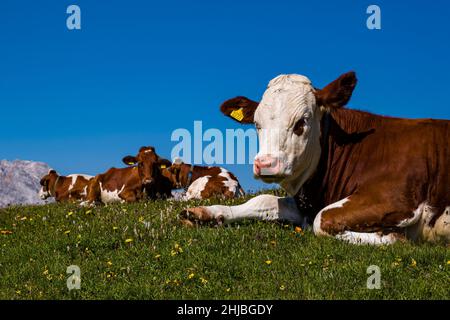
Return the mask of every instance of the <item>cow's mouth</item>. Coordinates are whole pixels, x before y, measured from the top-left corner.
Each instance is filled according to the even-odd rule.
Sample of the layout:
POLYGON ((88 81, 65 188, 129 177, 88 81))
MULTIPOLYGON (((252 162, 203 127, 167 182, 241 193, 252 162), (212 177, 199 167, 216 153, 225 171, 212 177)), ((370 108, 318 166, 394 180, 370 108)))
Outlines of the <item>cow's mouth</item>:
POLYGON ((268 175, 255 175, 254 177, 257 179, 261 180, 266 183, 280 183, 284 178, 283 176, 277 175, 270 176, 268 175))

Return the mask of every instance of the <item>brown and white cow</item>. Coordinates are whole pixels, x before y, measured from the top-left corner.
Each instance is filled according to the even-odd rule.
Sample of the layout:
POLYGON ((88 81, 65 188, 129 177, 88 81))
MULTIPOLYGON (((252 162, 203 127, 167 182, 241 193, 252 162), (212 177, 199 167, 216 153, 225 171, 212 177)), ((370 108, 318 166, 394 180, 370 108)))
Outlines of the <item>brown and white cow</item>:
POLYGON ((264 220, 286 220, 299 224, 312 224, 314 233, 320 236, 330 236, 354 243, 389 244, 406 237, 415 240, 438 241, 450 242, 450 120, 404 119, 375 115, 370 113, 344 108, 351 96, 357 80, 354 72, 348 72, 322 89, 316 89, 306 77, 299 75, 280 75, 272 80, 259 103, 243 97, 228 100, 220 107, 223 113, 242 123, 256 125, 261 147, 254 161, 254 176, 264 181, 279 183, 293 198, 283 198, 267 195, 257 196, 241 206, 212 206, 191 208, 182 213, 182 217, 194 220, 232 222, 246 217, 264 220))
POLYGON ((215 166, 200 166, 182 163, 181 159, 176 158, 171 166, 165 170, 169 175, 165 175, 172 181, 174 188, 178 189, 182 188, 186 190, 185 200, 196 199, 206 199, 214 197, 219 197, 225 199, 229 199, 245 195, 245 193, 234 174, 223 168, 215 166))
POLYGON ((40 181, 41 188, 39 192, 39 197, 44 200, 53 196, 57 202, 70 201, 80 201, 85 200, 87 193, 87 187, 89 182, 93 177, 88 175, 76 174, 65 176, 59 176, 55 170, 50 170, 48 174, 43 177, 40 181))
POLYGON ((123 158, 123 162, 130 166, 126 168, 112 168, 105 172, 94 177, 89 184, 87 198, 83 205, 89 205, 100 202, 105 204, 115 202, 134 202, 145 198, 156 184, 158 179, 161 175, 160 170, 161 163, 165 163, 167 160, 161 158, 157 155, 154 147, 141 147, 137 156, 127 156, 123 158))

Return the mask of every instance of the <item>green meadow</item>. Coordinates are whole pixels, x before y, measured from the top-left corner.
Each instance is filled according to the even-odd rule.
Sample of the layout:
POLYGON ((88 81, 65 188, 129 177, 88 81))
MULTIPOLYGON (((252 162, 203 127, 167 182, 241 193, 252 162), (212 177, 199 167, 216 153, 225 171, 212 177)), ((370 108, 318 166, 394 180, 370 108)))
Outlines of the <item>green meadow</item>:
MULTIPOLYGON (((177 218, 179 211, 188 206, 224 203, 218 200, 181 202, 161 200, 90 208, 81 208, 73 204, 51 204, 43 206, 11 207, 0 210, 0 299, 448 299, 450 295, 450 250, 442 245, 400 243, 390 246, 360 246, 347 244, 330 238, 316 238, 310 229, 302 230, 291 225, 250 221, 226 226, 201 226, 190 228, 182 226, 177 218), (71 274, 66 273, 67 267, 72 265, 80 267, 80 289, 68 290, 67 281, 71 274), (380 268, 380 289, 367 289, 367 280, 371 275, 367 268, 374 264, 380 268)), ((224 201, 229 204, 240 204, 251 196, 240 199, 224 201)))

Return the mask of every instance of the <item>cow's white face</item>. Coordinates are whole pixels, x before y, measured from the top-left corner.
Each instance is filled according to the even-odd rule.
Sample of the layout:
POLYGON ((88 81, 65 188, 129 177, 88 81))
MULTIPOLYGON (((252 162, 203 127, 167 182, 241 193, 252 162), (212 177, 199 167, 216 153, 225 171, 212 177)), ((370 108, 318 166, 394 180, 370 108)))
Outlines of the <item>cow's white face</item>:
POLYGON ((320 107, 316 103, 316 99, 313 88, 309 79, 300 75, 281 75, 271 80, 254 114, 254 120, 258 133, 260 149, 255 159, 254 168, 254 176, 266 182, 278 182, 288 193, 295 194, 303 183, 309 178, 317 167, 321 152, 320 143, 320 125, 322 114, 320 107))
POLYGON ((271 80, 260 103, 242 96, 236 97, 225 101, 220 107, 221 112, 227 116, 242 124, 255 124, 258 131, 260 150, 254 160, 254 173, 256 177, 266 182, 277 182, 291 195, 296 194, 304 183, 312 176, 318 164, 321 153, 320 139, 321 131, 321 119, 324 112, 345 106, 350 99, 357 82, 355 72, 347 72, 321 89, 315 89, 307 77, 299 75, 281 75, 271 80))

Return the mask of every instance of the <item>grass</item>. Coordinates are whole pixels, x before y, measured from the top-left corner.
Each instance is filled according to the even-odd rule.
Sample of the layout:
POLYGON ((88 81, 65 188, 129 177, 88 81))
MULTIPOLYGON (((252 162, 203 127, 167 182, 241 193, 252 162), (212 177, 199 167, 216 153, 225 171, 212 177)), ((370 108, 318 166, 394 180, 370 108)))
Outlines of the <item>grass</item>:
MULTIPOLYGON (((450 291, 450 254, 448 248, 436 245, 403 243, 379 247, 350 245, 333 239, 315 237, 310 230, 296 230, 293 226, 249 221, 233 226, 187 228, 180 226, 176 214, 187 205, 218 203, 218 200, 207 201, 175 202, 162 201, 112 205, 90 209, 68 204, 22 207, 11 207, 0 211, 0 299, 448 299, 450 291), (81 289, 68 291, 66 284, 67 278, 66 270, 72 264, 81 268, 81 289), (378 265, 381 271, 381 289, 367 290, 367 268, 371 265, 378 265)), ((225 201, 230 204, 242 204, 246 199, 225 201)))

